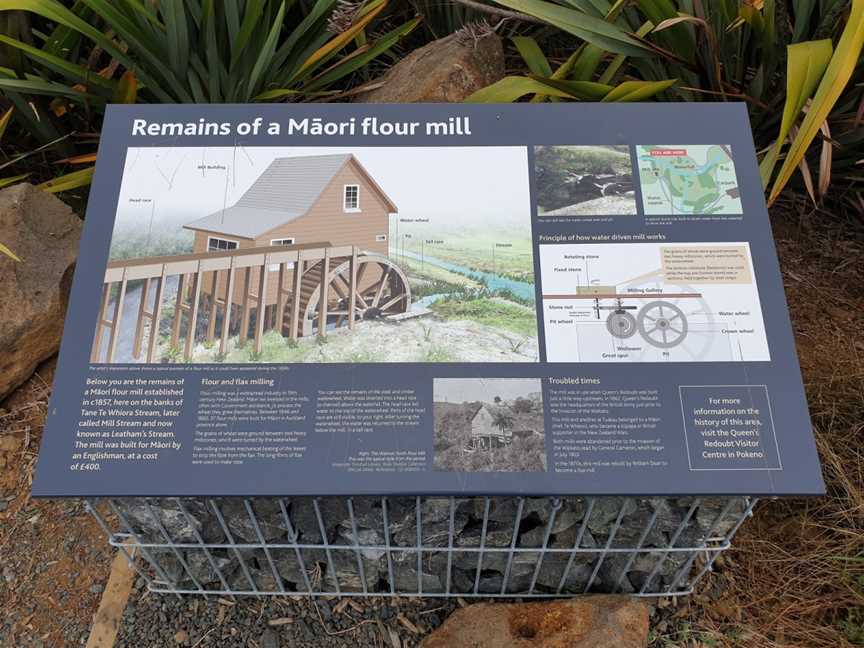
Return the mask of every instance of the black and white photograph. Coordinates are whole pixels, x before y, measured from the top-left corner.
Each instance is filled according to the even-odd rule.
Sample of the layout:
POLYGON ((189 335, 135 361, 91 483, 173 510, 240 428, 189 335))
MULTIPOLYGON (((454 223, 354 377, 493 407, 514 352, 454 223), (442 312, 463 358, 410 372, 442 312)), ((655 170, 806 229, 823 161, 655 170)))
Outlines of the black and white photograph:
POLYGON ((537 210, 539 216, 574 216, 637 215, 634 182, 629 147, 625 145, 605 145, 601 146, 538 146, 534 148, 534 166, 537 189, 537 210))
POLYGON ((537 378, 443 378, 434 380, 433 392, 434 440, 434 467, 437 471, 460 472, 545 472, 547 468, 541 379, 537 378))

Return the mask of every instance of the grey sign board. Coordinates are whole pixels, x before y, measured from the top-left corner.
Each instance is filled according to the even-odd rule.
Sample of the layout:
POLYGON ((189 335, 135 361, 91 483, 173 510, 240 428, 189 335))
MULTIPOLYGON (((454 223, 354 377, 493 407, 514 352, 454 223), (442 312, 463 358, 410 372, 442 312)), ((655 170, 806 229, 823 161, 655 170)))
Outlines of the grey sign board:
POLYGON ((47 424, 33 488, 34 496, 250 496, 386 494, 807 495, 824 491, 768 216, 744 104, 420 105, 309 105, 111 106, 106 115, 47 424))

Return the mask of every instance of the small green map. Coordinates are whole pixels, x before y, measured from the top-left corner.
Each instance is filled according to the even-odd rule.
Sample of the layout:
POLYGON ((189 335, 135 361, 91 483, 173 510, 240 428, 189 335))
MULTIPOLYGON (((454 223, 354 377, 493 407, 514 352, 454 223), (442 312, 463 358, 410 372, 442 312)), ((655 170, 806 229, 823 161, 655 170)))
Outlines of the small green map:
POLYGON ((730 147, 723 145, 641 145, 636 147, 639 167, 643 208, 646 215, 682 215, 743 214, 740 193, 730 147))

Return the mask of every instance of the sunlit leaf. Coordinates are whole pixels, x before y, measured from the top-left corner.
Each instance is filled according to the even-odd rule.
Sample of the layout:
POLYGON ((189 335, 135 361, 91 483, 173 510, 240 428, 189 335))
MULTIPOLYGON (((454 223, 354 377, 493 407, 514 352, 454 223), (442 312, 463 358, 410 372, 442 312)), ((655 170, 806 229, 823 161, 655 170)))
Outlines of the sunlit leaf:
POLYGON ((3 115, 0 119, 0 141, 1 143, 4 134, 11 120, 14 110, 14 106, 8 109, 3 115))
POLYGON ((853 0, 848 20, 829 64, 814 96, 811 107, 802 121, 799 132, 792 142, 789 150, 769 195, 769 203, 773 202, 786 184, 836 102, 849 80, 858 62, 864 42, 864 0, 853 0))
MULTIPOLYGON (((817 200, 811 173, 809 165, 806 159, 802 157, 798 164, 798 168, 801 174, 805 189, 813 204, 816 204, 817 200)), ((797 135, 798 131, 797 127, 793 127, 791 131, 793 137, 797 135)))
POLYGON ((568 93, 571 98, 590 101, 599 101, 609 93, 613 89, 612 86, 607 85, 596 82, 563 80, 554 78, 548 78, 532 77, 539 81, 559 90, 568 93))
POLYGON ((21 262, 21 259, 16 256, 8 247, 1 243, 0 244, 0 254, 4 254, 12 259, 17 262, 21 262))
POLYGON ((0 178, 0 188, 6 187, 21 181, 25 179, 32 174, 28 172, 18 175, 4 178, 0 178))
MULTIPOLYGON (((689 15, 694 13, 694 3, 690 2, 684 3, 676 3, 671 0, 636 0, 635 3, 651 23, 658 26, 665 21, 679 17, 696 17, 689 15), (680 14, 676 5, 680 5, 681 9, 680 14)), ((662 31, 658 38, 658 44, 665 48, 670 50, 687 61, 692 61, 696 52, 696 40, 692 31, 684 21, 679 21, 669 26, 673 27, 667 31, 662 31)))
POLYGON ((55 193, 78 188, 89 185, 91 183, 94 170, 93 166, 63 175, 36 186, 38 188, 51 193, 55 193))
POLYGON ((601 100, 604 102, 632 102, 645 100, 673 86, 677 82, 677 78, 659 81, 625 81, 614 88, 601 100))
POLYGON ((321 61, 328 55, 341 49, 349 43, 383 10, 386 5, 386 1, 381 3, 371 11, 368 12, 353 24, 347 30, 331 39, 325 45, 314 52, 300 67, 299 72, 301 72, 321 61))
POLYGON ((57 164, 75 164, 92 163, 96 161, 97 157, 97 153, 90 153, 76 156, 69 157, 58 160, 53 163, 57 164))
POLYGON ((780 152, 793 125, 802 111, 807 100, 811 97, 826 69, 833 53, 833 46, 830 38, 825 40, 804 42, 791 45, 787 48, 787 66, 786 97, 780 129, 777 139, 760 164, 760 171, 763 187, 767 187, 780 152))
POLYGON ((320 73, 303 86, 304 91, 316 91, 359 69, 375 58, 391 48, 419 25, 422 19, 418 17, 382 36, 377 40, 358 49, 352 54, 341 59, 335 64, 320 73))
POLYGON ((831 181, 831 174, 833 154, 833 147, 831 141, 831 134, 827 121, 821 124, 820 128, 824 138, 822 144, 822 149, 820 154, 819 175, 819 179, 817 187, 819 196, 823 197, 827 194, 831 181))
POLYGON ((511 76, 503 79, 491 85, 477 91, 464 100, 468 103, 510 103, 524 96, 537 93, 564 98, 573 98, 572 94, 559 89, 547 83, 543 83, 535 79, 527 77, 511 76))

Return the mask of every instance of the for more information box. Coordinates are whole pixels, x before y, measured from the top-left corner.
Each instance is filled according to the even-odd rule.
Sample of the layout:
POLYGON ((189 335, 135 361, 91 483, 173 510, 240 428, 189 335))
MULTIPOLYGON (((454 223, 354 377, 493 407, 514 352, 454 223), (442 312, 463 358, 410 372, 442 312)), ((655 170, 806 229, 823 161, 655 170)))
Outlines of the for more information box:
POLYGON ((245 105, 111 106, 106 116, 50 411, 33 492, 37 496, 251 496, 401 494, 448 495, 805 495, 824 491, 746 112, 742 104, 557 105, 245 105))

